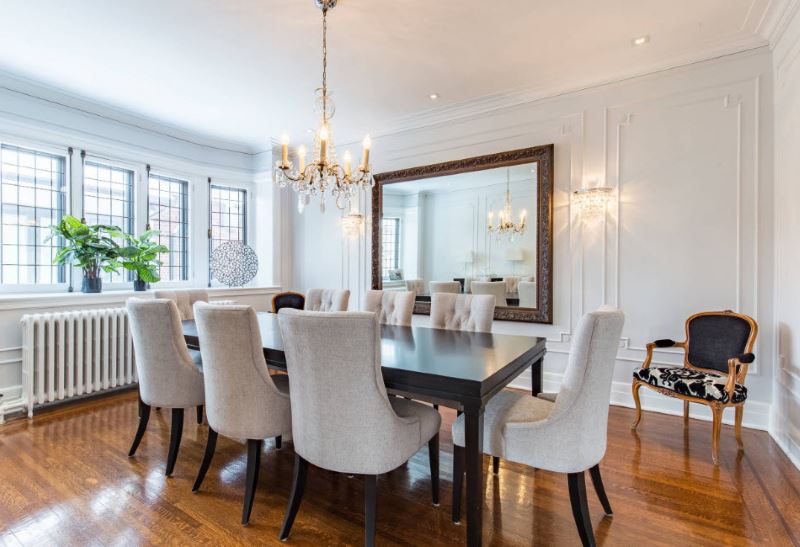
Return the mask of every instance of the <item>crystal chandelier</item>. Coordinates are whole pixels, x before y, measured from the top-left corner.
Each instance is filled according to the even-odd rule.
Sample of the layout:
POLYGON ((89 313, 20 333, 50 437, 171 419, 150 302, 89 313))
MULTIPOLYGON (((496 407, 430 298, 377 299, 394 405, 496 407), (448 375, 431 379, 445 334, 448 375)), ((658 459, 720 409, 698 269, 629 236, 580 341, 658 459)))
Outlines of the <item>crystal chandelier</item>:
POLYGON ((334 146, 330 120, 335 112, 335 106, 330 97, 327 86, 327 11, 335 7, 337 0, 315 0, 316 5, 322 10, 323 23, 322 28, 322 87, 316 90, 316 112, 321 118, 315 137, 312 162, 306 163, 306 148, 302 145, 297 148, 297 168, 289 159, 289 139, 287 135, 283 136, 281 142, 281 159, 276 164, 273 174, 273 179, 281 188, 289 186, 298 194, 298 210, 301 214, 310 201, 312 196, 320 196, 320 211, 324 213, 326 192, 330 191, 338 208, 343 210, 349 207, 353 198, 357 198, 358 190, 365 190, 374 186, 374 180, 370 171, 369 158, 371 143, 369 136, 363 139, 363 151, 361 163, 353 170, 352 157, 349 151, 344 152, 342 166, 338 162, 334 146))
POLYGON ((513 220, 513 210, 511 202, 510 185, 510 169, 507 169, 507 187, 505 195, 505 203, 503 209, 498 213, 499 221, 497 225, 493 225, 494 212, 490 210, 488 213, 487 226, 487 231, 491 234, 496 234, 498 238, 504 235, 508 236, 510 241, 514 241, 515 235, 520 235, 524 233, 526 228, 526 217, 527 213, 524 208, 520 213, 519 220, 516 224, 513 220))

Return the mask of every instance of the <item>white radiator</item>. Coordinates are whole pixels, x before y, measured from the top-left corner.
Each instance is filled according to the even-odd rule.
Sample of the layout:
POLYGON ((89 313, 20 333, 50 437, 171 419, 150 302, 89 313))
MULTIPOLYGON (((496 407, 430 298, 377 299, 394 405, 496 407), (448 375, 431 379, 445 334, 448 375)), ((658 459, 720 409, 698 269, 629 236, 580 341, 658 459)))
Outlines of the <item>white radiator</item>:
POLYGON ((21 318, 23 339, 22 362, 24 403, 31 418, 35 406, 78 397, 131 384, 137 382, 132 342, 129 332, 127 315, 125 308, 115 308, 25 315, 21 318))

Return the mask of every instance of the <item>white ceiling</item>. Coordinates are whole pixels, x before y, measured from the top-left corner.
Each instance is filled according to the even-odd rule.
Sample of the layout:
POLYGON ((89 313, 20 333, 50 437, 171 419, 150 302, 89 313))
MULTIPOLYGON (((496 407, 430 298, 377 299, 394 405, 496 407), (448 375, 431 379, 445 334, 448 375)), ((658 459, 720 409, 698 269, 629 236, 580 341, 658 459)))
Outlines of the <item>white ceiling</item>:
MULTIPOLYGON (((338 142, 355 141, 365 133, 380 134, 404 119, 434 109, 445 109, 502 93, 535 89, 568 89, 766 44, 758 33, 771 0, 341 0, 329 16, 329 83, 338 107, 333 125, 338 142), (650 43, 633 48, 631 38, 647 33, 650 43), (434 90, 442 96, 434 103, 427 96, 434 90)), ((269 140, 288 130, 295 141, 307 138, 306 129, 314 126, 313 98, 320 79, 320 14, 311 0, 3 0, 0 10, 0 70, 206 138, 221 139, 251 151, 269 148, 269 140)))

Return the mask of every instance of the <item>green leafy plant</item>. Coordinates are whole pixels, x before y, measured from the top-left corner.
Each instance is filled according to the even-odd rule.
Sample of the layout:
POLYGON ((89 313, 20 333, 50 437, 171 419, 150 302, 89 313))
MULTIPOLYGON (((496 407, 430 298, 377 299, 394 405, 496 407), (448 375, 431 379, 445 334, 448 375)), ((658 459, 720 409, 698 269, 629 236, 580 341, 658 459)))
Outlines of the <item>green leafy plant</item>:
POLYGON ((169 252, 168 248, 154 240, 160 233, 155 230, 147 230, 138 237, 130 234, 125 234, 126 246, 119 250, 119 263, 124 269, 135 272, 138 280, 147 283, 154 283, 160 281, 159 268, 163 262, 157 257, 161 254, 169 252))
POLYGON ((59 250, 54 259, 54 263, 61 265, 73 265, 81 268, 86 279, 94 279, 99 277, 101 270, 107 272, 117 272, 119 266, 117 260, 119 256, 120 246, 113 238, 124 238, 125 234, 118 227, 103 225, 88 225, 72 215, 65 215, 59 224, 51 227, 51 235, 48 240, 58 237, 64 238, 65 245, 59 250))

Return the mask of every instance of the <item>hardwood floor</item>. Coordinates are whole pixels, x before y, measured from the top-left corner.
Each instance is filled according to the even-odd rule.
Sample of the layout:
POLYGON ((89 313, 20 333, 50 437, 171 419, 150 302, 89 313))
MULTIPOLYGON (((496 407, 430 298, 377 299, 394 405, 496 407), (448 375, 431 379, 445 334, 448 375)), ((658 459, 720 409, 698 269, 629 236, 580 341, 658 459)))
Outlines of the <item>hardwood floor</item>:
MULTIPOLYGON (((291 441, 276 451, 272 440, 265 442, 257 495, 249 527, 240 525, 244 489, 246 446, 219 436, 216 454, 200 493, 190 492, 203 452, 208 426, 197 426, 193 411, 186 414, 182 445, 173 477, 163 477, 169 438, 169 411, 154 412, 136 457, 129 459, 126 455, 137 425, 136 394, 127 393, 38 414, 33 421, 19 420, 0 427, 0 539, 5 545, 276 544, 290 488, 293 459, 291 441)), ((768 545, 800 545, 800 474, 765 432, 745 430, 745 451, 738 454, 732 427, 724 426, 719 469, 710 464, 711 423, 692 420, 685 435, 681 418, 645 413, 637 435, 628 430, 634 411, 611 407, 608 450, 601 469, 615 516, 607 519, 587 478, 591 517, 599 545, 751 544, 768 545)), ((484 517, 485 545, 577 545, 579 540, 570 509, 566 476, 502 462, 499 476, 487 475, 484 517)), ((452 447, 449 427, 456 413, 442 408, 441 507, 431 506, 427 453, 421 450, 407 465, 381 478, 378 484, 378 543, 384 545, 463 545, 466 528, 450 522, 452 447)), ((288 543, 296 545, 362 544, 363 481, 311 468, 304 499, 288 543)))

